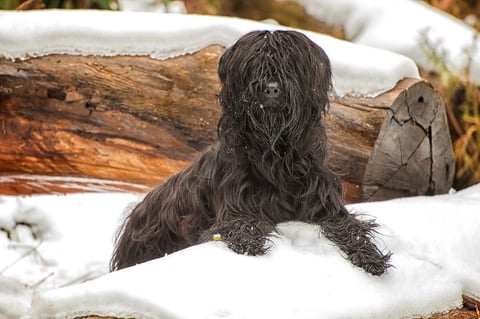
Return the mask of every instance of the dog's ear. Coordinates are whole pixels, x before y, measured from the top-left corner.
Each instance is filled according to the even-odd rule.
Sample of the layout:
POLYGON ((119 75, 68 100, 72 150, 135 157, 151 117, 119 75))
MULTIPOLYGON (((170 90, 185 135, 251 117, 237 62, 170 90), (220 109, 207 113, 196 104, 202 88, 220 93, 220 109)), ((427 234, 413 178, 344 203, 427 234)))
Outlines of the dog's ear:
POLYGON ((266 34, 270 33, 270 31, 252 31, 247 33, 241 37, 231 46, 223 54, 220 59, 218 69, 218 75, 221 82, 224 83, 228 80, 228 75, 239 71, 235 69, 247 64, 248 57, 248 53, 256 54, 261 51, 263 45, 261 39, 264 39, 266 34))
POLYGON ((218 68, 218 75, 220 80, 222 84, 224 84, 226 80, 227 66, 229 64, 229 60, 230 60, 233 48, 231 47, 229 48, 228 48, 220 58, 218 68))
MULTIPOLYGON (((253 75, 256 74, 254 70, 260 69, 261 60, 255 61, 254 57, 257 57, 262 50, 264 42, 262 40, 269 31, 253 31, 244 35, 240 38, 224 52, 219 61, 218 70, 218 74, 221 84, 221 89, 218 96, 221 105, 224 110, 232 108, 235 104, 244 102, 243 96, 245 91, 255 88, 259 91, 259 87, 252 84, 253 75)), ((235 112, 243 112, 240 108, 235 112)), ((251 97, 246 100, 251 101, 251 97)))
POLYGON ((316 57, 317 73, 315 77, 318 81, 315 85, 314 91, 319 93, 319 100, 321 101, 322 107, 321 112, 323 116, 326 113, 330 105, 329 100, 329 96, 333 91, 332 77, 332 73, 330 61, 327 55, 321 47, 314 45, 318 51, 318 55, 316 57))
POLYGON ((314 78, 320 79, 322 83, 320 83, 322 88, 330 90, 331 88, 331 78, 332 74, 330 61, 326 53, 323 49, 304 34, 296 31, 279 31, 290 35, 289 39, 290 45, 290 49, 295 57, 297 57, 294 61, 298 62, 306 73, 314 75, 314 78))
POLYGON ((329 106, 329 94, 333 92, 332 77, 332 73, 330 61, 325 51, 318 45, 303 33, 297 31, 290 30, 286 31, 276 31, 276 33, 281 34, 284 42, 283 47, 290 58, 286 59, 285 62, 294 64, 285 68, 296 71, 294 73, 304 75, 298 78, 303 91, 304 96, 308 98, 313 105, 317 105, 321 115, 327 111, 329 106))
POLYGON ((329 106, 329 101, 328 96, 333 91, 332 80, 332 73, 330 61, 327 55, 323 49, 304 34, 296 31, 282 31, 288 34, 289 50, 290 54, 296 58, 288 60, 294 62, 298 74, 305 74, 301 79, 305 95, 312 98, 312 102, 319 107, 320 115, 325 113, 329 106))

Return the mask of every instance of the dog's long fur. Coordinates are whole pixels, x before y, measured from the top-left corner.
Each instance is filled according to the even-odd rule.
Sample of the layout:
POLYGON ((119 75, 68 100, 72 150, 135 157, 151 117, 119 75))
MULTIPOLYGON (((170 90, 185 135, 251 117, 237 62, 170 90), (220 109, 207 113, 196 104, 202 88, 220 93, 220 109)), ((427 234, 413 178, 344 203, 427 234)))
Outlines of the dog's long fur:
POLYGON ((216 233, 235 252, 251 255, 262 255, 268 250, 268 238, 278 223, 295 220, 318 224, 322 233, 339 247, 353 264, 375 275, 382 275, 389 266, 390 253, 383 254, 371 241, 376 224, 372 221, 362 221, 347 211, 343 204, 343 189, 339 179, 326 164, 327 149, 325 131, 320 121, 329 106, 328 96, 331 89, 331 71, 329 59, 323 50, 301 33, 293 31, 255 31, 245 35, 226 51, 220 60, 218 72, 221 83, 219 100, 223 113, 218 125, 218 141, 189 166, 153 190, 133 210, 120 229, 111 263, 111 270, 116 270, 169 254, 192 245, 211 240, 216 233))

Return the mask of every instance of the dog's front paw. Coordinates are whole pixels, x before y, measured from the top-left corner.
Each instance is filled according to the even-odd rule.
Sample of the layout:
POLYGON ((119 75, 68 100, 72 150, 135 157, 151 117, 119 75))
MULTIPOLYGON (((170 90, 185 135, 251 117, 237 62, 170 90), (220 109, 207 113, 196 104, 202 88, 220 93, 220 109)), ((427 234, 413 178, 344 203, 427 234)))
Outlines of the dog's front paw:
POLYGON ((255 256, 265 254, 269 248, 267 236, 274 229, 271 226, 253 221, 252 222, 241 220, 234 220, 236 221, 224 222, 219 226, 211 236, 210 240, 222 241, 226 243, 227 247, 239 254, 243 254, 255 256))
POLYGON ((375 252, 377 253, 368 255, 369 254, 358 253, 352 254, 349 258, 354 265, 362 268, 369 273, 376 276, 380 276, 384 274, 389 267, 392 267, 388 262, 391 256, 391 253, 384 255, 379 252, 375 252))
POLYGON ((266 239, 262 233, 254 226, 249 224, 245 224, 240 222, 236 222, 227 229, 224 230, 223 234, 219 234, 222 236, 222 241, 224 241, 230 249, 239 254, 254 255, 252 256, 265 254, 268 249, 266 246, 266 239))

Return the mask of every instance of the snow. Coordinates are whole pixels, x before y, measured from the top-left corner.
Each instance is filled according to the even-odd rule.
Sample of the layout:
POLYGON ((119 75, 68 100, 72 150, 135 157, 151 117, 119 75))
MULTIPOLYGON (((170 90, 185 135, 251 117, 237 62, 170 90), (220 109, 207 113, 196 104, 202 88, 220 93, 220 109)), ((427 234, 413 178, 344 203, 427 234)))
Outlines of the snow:
POLYGON ((167 3, 149 0, 118 0, 119 10, 126 11, 142 12, 175 13, 181 13, 183 14, 187 12, 185 5, 183 1, 168 1, 167 3))
POLYGON ((364 218, 375 218, 380 225, 379 246, 393 252, 392 262, 394 266, 383 277, 374 277, 351 265, 333 244, 320 235, 316 226, 297 222, 279 224, 280 237, 272 237, 273 247, 265 256, 255 257, 234 254, 220 240, 194 246, 162 258, 112 273, 106 273, 113 245, 112 239, 121 219, 142 196, 123 193, 48 195, 26 197, 0 196, 0 228, 11 230, 11 239, 0 231, 0 318, 72 318, 91 314, 145 318, 406 318, 440 312, 461 306, 463 294, 480 298, 480 261, 474 252, 480 251, 479 215, 480 199, 480 183, 457 193, 427 197, 423 196, 379 202, 348 205, 351 211, 367 214, 364 218), (35 237, 28 230, 27 223, 33 226, 35 237))
POLYGON ((444 56, 446 64, 451 71, 461 77, 465 78, 465 70, 470 66, 469 79, 477 84, 480 84, 480 39, 476 30, 459 20, 420 1, 410 0, 371 0, 367 1, 357 0, 340 0, 336 1, 324 0, 296 0, 306 8, 307 12, 325 22, 343 27, 347 39, 358 44, 362 44, 395 52, 410 57, 419 65, 427 69, 432 69, 434 65, 425 48, 427 43, 435 49, 440 56, 444 56))
POLYGON ((3 248, 8 247, 6 251, 12 258, 1 258, 0 269, 4 268, 25 252, 35 248, 34 252, 16 264, 2 271, 3 275, 16 277, 21 276, 21 281, 27 285, 32 286, 44 278, 48 278, 40 286, 44 288, 51 288, 64 285, 75 279, 84 277, 91 273, 103 273, 108 269, 103 262, 98 262, 111 253, 112 245, 112 231, 104 231, 105 227, 110 229, 119 222, 121 213, 128 207, 128 203, 137 201, 139 196, 125 193, 91 193, 93 194, 46 195, 27 197, 4 196, 0 198, 1 215, 0 228, 12 230, 14 240, 0 242, 3 248), (21 229, 14 229, 14 224, 25 224, 32 225, 33 232, 29 233, 21 229), (32 263, 39 265, 32 268, 32 263), (58 272, 58 265, 63 265, 58 272))
POLYGON ((114 193, 110 194, 92 193, 94 194, 56 195, 49 195, 28 197, 0 196, 0 229, 9 230, 13 239, 8 239, 6 232, 0 230, 0 318, 17 318, 29 308, 23 307, 30 304, 32 292, 55 288, 96 277, 108 271, 107 260, 112 250, 113 229, 118 223, 122 212, 128 207, 128 203, 138 201, 139 195, 114 193), (18 291, 18 295, 11 293, 12 290, 18 291), (30 231, 26 224, 33 226, 30 231), (15 314, 8 315, 10 311, 15 314))
POLYGON ((13 174, 6 176, 0 176, 0 184, 6 185, 11 184, 15 184, 28 185, 32 188, 41 190, 44 193, 55 193, 62 194, 70 192, 74 190, 78 192, 121 192, 127 190, 134 192, 146 192, 151 188, 144 185, 126 182, 92 178, 65 176, 53 176, 26 174, 13 174))
MULTIPOLYGON (((349 209, 376 218, 380 225, 378 244, 394 253, 392 261, 395 267, 382 277, 374 277, 351 265, 329 241, 321 236, 314 225, 292 222, 279 225, 280 236, 272 237, 273 246, 267 255, 259 257, 238 255, 228 250, 220 240, 191 247, 165 257, 113 273, 108 273, 108 263, 113 247, 113 236, 120 222, 140 196, 126 193, 99 193, 22 197, 0 196, 0 318, 72 318, 91 314, 149 318, 405 318, 443 312, 462 305, 462 294, 480 298, 480 237, 479 226, 480 188, 479 184, 457 193, 427 197, 414 197, 381 202, 350 205, 349 209)), ((391 88, 403 77, 418 77, 418 72, 412 57, 419 65, 432 67, 421 48, 422 34, 445 52, 448 66, 460 73, 466 63, 465 48, 474 52, 470 78, 480 84, 480 60, 474 31, 458 21, 415 1, 357 0, 298 0, 312 14, 328 22, 344 26, 347 36, 354 44, 311 32, 301 31, 325 49, 332 62, 336 94, 376 95, 391 88), (402 54, 389 53, 382 48, 402 54)), ((237 18, 134 12, 67 11, 44 10, 29 12, 0 12, 0 56, 11 59, 25 59, 50 54, 113 55, 147 55, 160 60, 191 53, 212 44, 230 46, 240 35, 253 30, 286 28, 237 18)))
MULTIPOLYGON (((216 44, 228 46, 245 33, 255 30, 287 29, 286 27, 234 18, 195 15, 167 14, 143 12, 112 12, 80 10, 68 11, 44 10, 27 12, 14 12, 0 11, 0 56, 11 59, 23 59, 51 54, 73 54, 110 56, 119 55, 146 55, 160 59, 164 59, 195 52, 209 45, 216 44)), ((323 48, 331 59, 336 93, 340 95, 348 94, 374 96, 393 88, 398 81, 406 77, 419 78, 418 70, 414 62, 408 58, 391 52, 354 44, 311 32, 303 32, 323 48)))
MULTIPOLYGON (((3 276, 0 276, 0 318, 19 318, 23 314, 30 305, 33 294, 33 290, 15 279, 3 276)), ((2 256, 3 259, 3 253, 2 256)))

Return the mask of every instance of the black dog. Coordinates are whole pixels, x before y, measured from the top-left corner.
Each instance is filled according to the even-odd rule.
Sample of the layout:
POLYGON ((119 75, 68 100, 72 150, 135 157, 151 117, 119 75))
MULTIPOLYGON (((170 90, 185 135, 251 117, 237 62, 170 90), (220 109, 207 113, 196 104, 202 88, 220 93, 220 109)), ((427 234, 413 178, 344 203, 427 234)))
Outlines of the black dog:
POLYGON ((218 97, 223 113, 218 125, 219 141, 189 166, 153 190, 135 207, 120 229, 111 263, 111 269, 116 270, 169 254, 192 245, 221 238, 234 252, 251 255, 263 255, 268 249, 268 238, 278 223, 295 220, 318 224, 324 236, 336 244, 353 264, 375 275, 382 275, 389 266, 390 253, 383 254, 371 241, 376 224, 372 221, 361 221, 347 211, 343 204, 343 189, 340 181, 326 165, 327 148, 325 131, 319 121, 329 105, 328 95, 331 89, 331 71, 329 59, 323 50, 301 33, 293 31, 257 31, 246 34, 224 53, 220 60, 218 72, 222 87, 218 97))

